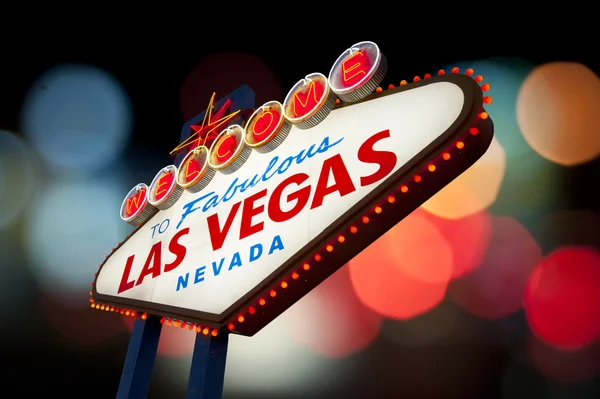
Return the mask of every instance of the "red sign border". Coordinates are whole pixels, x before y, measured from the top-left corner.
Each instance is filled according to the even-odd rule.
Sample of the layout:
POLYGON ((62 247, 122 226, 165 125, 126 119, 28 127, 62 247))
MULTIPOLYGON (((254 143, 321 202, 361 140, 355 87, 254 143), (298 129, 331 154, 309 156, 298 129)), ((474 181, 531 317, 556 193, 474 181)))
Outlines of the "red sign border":
MULTIPOLYGON (((385 91, 374 93, 357 102, 337 104, 334 109, 351 106, 438 82, 450 82, 457 85, 463 91, 464 97, 463 107, 455 122, 433 142, 402 167, 391 175, 381 184, 350 209, 346 213, 274 271, 252 290, 243 296, 221 314, 214 314, 127 298, 99 294, 96 290, 97 272, 92 287, 92 297, 95 302, 111 306, 159 315, 176 320, 182 320, 217 328, 228 326, 232 333, 247 335, 254 334, 334 272, 346 264, 349 259, 345 259, 332 266, 335 256, 328 260, 328 270, 317 283, 291 297, 291 292, 285 295, 289 304, 282 308, 283 302, 276 308, 280 308, 273 317, 259 318, 264 320, 258 323, 245 323, 246 328, 231 328, 232 323, 227 324, 256 302, 285 276, 289 274, 322 249, 325 244, 335 239, 341 230, 348 227, 365 212, 387 197, 388 192, 420 170, 433 158, 461 138, 470 127, 477 126, 480 133, 476 137, 480 145, 468 147, 478 149, 476 156, 461 162, 462 170, 447 181, 438 189, 430 193, 424 189, 426 195, 419 197, 420 205, 473 164, 487 149, 493 137, 493 125, 491 119, 480 119, 479 115, 483 110, 483 95, 481 87, 469 76, 454 73, 435 76, 385 91)), ((99 269, 122 244, 145 224, 142 224, 105 258, 99 269)), ((370 236, 367 245, 386 232, 384 231, 376 236, 370 236)), ((388 229, 402 220, 407 214, 395 221, 388 229)), ((356 256, 365 246, 362 246, 352 257, 356 256)))

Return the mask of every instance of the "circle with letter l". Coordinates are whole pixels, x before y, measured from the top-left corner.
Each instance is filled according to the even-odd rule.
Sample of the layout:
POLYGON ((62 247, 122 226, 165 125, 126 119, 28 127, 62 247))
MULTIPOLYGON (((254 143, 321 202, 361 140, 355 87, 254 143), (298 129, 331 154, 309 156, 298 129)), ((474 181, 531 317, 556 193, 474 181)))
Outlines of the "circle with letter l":
POLYGON ((176 183, 177 169, 174 165, 170 165, 160 170, 154 178, 149 188, 149 203, 153 206, 161 210, 169 209, 179 198, 183 192, 183 189, 176 183))
POLYGON ((387 61, 385 57, 374 42, 364 41, 354 45, 341 54, 334 64, 330 72, 328 80, 332 90, 343 102, 353 102, 358 101, 367 96, 375 91, 382 81, 387 71, 387 61))
POLYGON ((144 183, 139 183, 129 191, 121 206, 120 215, 122 220, 134 226, 138 226, 145 222, 155 213, 156 209, 148 203, 148 197, 149 187, 144 183))
POLYGON ((225 174, 231 174, 240 168, 248 158, 251 152, 251 148, 245 145, 244 138, 244 129, 238 125, 231 125, 222 131, 216 138, 211 147, 209 159, 209 166, 225 174))
POLYGON ((198 146, 192 150, 185 156, 180 165, 177 172, 176 183, 182 188, 190 192, 195 193, 199 192, 207 186, 215 175, 215 171, 209 167, 208 161, 210 152, 208 148, 204 146, 198 146))
POLYGON ((330 88, 327 77, 320 73, 312 73, 299 81, 294 85, 287 95, 283 103, 284 115, 291 123, 302 129, 309 129, 321 123, 328 115, 334 107, 336 97, 330 88))
POLYGON ((271 101, 266 103, 255 111, 250 117, 246 125, 244 135, 244 141, 247 146, 261 153, 267 153, 277 148, 287 137, 291 129, 291 123, 284 117, 282 104, 277 101, 271 101))

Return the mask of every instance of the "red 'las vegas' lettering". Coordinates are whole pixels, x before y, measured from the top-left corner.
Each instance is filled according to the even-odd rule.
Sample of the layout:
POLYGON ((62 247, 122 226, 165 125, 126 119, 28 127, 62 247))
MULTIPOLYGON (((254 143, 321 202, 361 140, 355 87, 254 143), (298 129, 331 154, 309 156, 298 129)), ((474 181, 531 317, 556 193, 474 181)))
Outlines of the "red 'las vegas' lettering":
POLYGON ((271 195, 271 199, 268 205, 268 217, 275 222, 284 222, 294 217, 305 207, 309 200, 310 194, 310 186, 303 187, 287 195, 286 199, 286 203, 290 203, 295 201, 295 205, 288 211, 283 211, 280 205, 283 191, 292 184, 299 185, 309 179, 309 175, 304 173, 298 173, 287 178, 276 187, 271 195))
MULTIPOLYGON (((234 204, 230 210, 222 227, 217 213, 207 216, 207 223, 212 247, 215 251, 222 248, 238 212, 242 208, 239 236, 240 240, 264 230, 264 222, 257 217, 265 213, 265 205, 257 202, 267 196, 267 190, 265 189, 241 201, 234 204)), ((314 192, 310 209, 314 209, 323 205, 326 197, 336 193, 340 198, 357 190, 352 180, 341 155, 337 154, 324 161, 314 192)), ((285 211, 281 209, 281 202, 284 190, 293 185, 301 186, 310 177, 304 173, 298 173, 289 177, 276 186, 267 201, 266 207, 267 215, 272 221, 280 223, 290 219, 300 213, 307 205, 310 199, 311 189, 310 185, 298 189, 285 197, 285 203, 294 203, 291 209, 285 211)), ((397 162, 397 157, 393 152, 376 150, 372 147, 381 140, 390 137, 389 129, 372 136, 361 145, 357 154, 358 160, 366 164, 373 164, 378 165, 378 169, 373 173, 359 178, 360 186, 366 186, 377 182, 384 178, 392 172, 397 162)))
POLYGON ((162 251, 162 242, 157 242, 152 246, 137 280, 130 280, 130 275, 135 257, 135 254, 128 257, 117 293, 119 294, 141 284, 147 276, 151 276, 151 278, 155 278, 161 275, 161 272, 168 272, 172 271, 180 265, 184 259, 187 251, 186 247, 179 242, 180 237, 189 234, 189 228, 185 228, 173 235, 168 247, 169 252, 175 255, 175 260, 164 265, 164 269, 161 271, 162 259, 161 253, 162 251))
POLYGON ((374 144, 382 139, 389 138, 390 134, 389 130, 384 130, 372 136, 363 143, 360 148, 357 155, 359 160, 364 163, 377 164, 379 167, 377 171, 368 176, 362 176, 360 179, 360 185, 364 187, 373 184, 382 179, 392 172, 397 162, 397 157, 395 153, 390 151, 376 150, 373 149, 374 144))
POLYGON ((338 154, 324 161, 317 183, 313 200, 310 209, 313 209, 321 206, 325 197, 326 196, 336 192, 342 197, 356 190, 348 171, 340 154, 338 154), (330 179, 330 175, 334 177, 334 182, 331 186, 327 186, 330 179))

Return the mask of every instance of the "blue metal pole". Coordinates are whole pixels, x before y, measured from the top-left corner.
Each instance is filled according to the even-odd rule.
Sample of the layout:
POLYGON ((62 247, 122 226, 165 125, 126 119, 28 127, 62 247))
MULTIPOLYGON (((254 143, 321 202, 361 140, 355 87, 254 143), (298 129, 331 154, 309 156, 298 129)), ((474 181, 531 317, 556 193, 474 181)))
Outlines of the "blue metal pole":
POLYGON ((153 371, 162 325, 159 318, 155 316, 149 316, 146 320, 138 319, 135 321, 129 342, 128 349, 116 399, 146 399, 149 391, 151 376, 153 371))
POLYGON ((227 351, 229 334, 226 332, 221 332, 218 336, 214 337, 209 335, 205 336, 200 333, 197 334, 193 353, 187 392, 186 399, 222 399, 227 351))

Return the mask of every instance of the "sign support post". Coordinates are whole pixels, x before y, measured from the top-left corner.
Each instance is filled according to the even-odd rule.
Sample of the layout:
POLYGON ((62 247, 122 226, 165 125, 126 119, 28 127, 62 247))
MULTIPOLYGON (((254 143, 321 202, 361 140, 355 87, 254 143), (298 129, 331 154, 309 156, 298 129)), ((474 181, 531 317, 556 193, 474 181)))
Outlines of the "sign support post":
POLYGON ((116 398, 119 399, 143 399, 147 397, 149 391, 151 376, 153 371, 162 325, 158 317, 154 316, 148 316, 147 320, 137 319, 134 324, 129 343, 124 366, 116 398))
POLYGON ((194 348, 187 391, 186 395, 186 399, 221 399, 223 390, 228 343, 229 334, 224 332, 215 337, 210 335, 206 336, 201 333, 197 333, 194 348))

